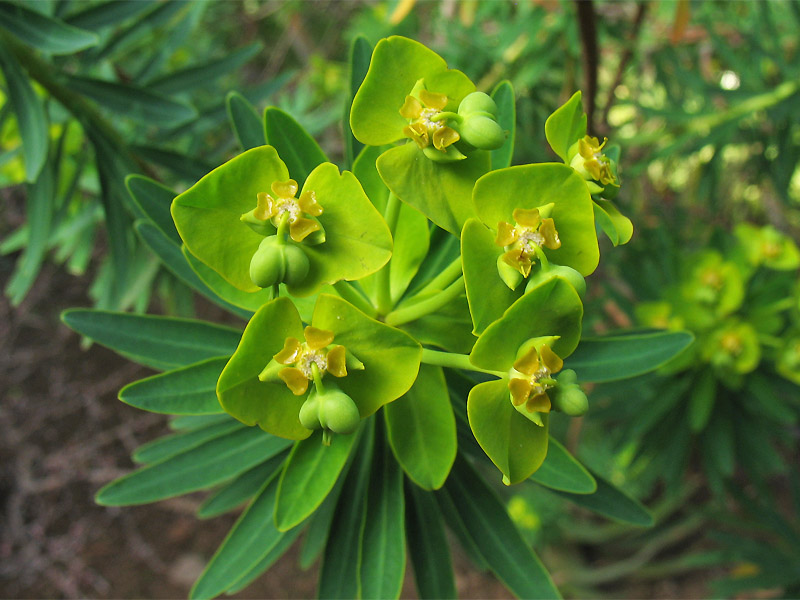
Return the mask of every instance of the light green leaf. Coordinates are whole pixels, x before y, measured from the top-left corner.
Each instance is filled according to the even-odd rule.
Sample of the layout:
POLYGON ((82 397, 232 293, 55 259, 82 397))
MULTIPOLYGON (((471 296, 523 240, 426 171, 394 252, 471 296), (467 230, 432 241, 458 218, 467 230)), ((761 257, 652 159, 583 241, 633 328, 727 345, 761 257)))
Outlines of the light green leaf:
POLYGON ((516 124, 516 117, 515 96, 512 84, 507 79, 497 84, 491 95, 498 108, 497 121, 501 127, 507 134, 505 142, 501 147, 491 152, 491 169, 494 170, 509 167, 512 162, 514 147, 516 124))
POLYGON ((531 480, 546 487, 575 494, 587 494, 594 493, 597 488, 597 484, 592 476, 584 466, 579 462, 555 439, 550 437, 546 458, 540 468, 531 476, 531 480))
POLYGON ((226 420, 193 429, 186 432, 162 437, 142 445, 135 449, 131 458, 138 463, 149 464, 159 462, 171 457, 238 430, 244 429, 244 425, 228 417, 226 420))
POLYGON ((149 125, 173 126, 197 117, 197 112, 192 106, 171 99, 143 88, 84 77, 70 76, 66 82, 66 86, 73 91, 91 98, 107 109, 129 119, 149 125))
POLYGON ((379 599, 398 598, 402 587, 406 564, 406 552, 404 530, 404 514, 403 471, 396 461, 385 439, 378 439, 367 495, 365 524, 361 542, 361 554, 362 558, 360 566, 361 597, 365 599, 379 599))
POLYGON ((602 382, 630 378, 655 370, 679 354, 693 342, 694 338, 691 333, 682 331, 661 331, 663 332, 645 333, 582 339, 574 353, 565 363, 565 367, 576 371, 579 380, 585 382, 602 382))
POLYGON ((448 598, 457 598, 449 545, 446 537, 441 512, 431 493, 424 492, 412 484, 406 486, 406 531, 408 551, 413 567, 418 595, 422 600, 448 598))
POLYGON ((98 492, 96 500, 100 505, 117 506, 144 504, 207 488, 234 477, 284 450, 291 442, 265 433, 258 429, 250 428, 233 432, 159 462, 133 472, 107 485, 98 492))
POLYGON ((650 528, 654 523, 653 517, 643 505, 596 474, 592 473, 597 485, 597 490, 591 494, 572 494, 554 490, 555 493, 582 507, 598 513, 617 521, 650 528))
POLYGON ((447 65, 441 57, 418 42, 398 36, 392 36, 377 42, 367 74, 353 101, 350 122, 355 137, 365 145, 378 146, 391 143, 404 137, 403 130, 409 122, 399 114, 399 110, 419 79, 424 79, 428 91, 445 94, 450 99, 445 109, 455 111, 462 98, 475 90, 474 84, 460 71, 447 69, 447 65))
POLYGON ((456 455, 456 425, 443 372, 440 367, 421 365, 417 378, 410 390, 402 397, 386 405, 384 413, 388 439, 395 456, 411 480, 424 489, 431 490, 440 488, 447 477, 456 455))
POLYGON ((2 1, 0 5, 0 26, 7 31, 28 45, 49 54, 58 55, 71 54, 98 44, 98 37, 92 33, 67 24, 60 20, 48 16, 40 12, 29 9, 24 4, 2 1))
POLYGON ((485 482, 462 457, 456 461, 451 476, 438 494, 446 494, 452 499, 453 503, 474 542, 491 569, 504 585, 519 598, 561 598, 558 591, 545 568, 518 531, 509 517, 504 506, 485 482))
POLYGON ((296 442, 281 475, 273 520, 280 531, 287 531, 309 517, 322 503, 333 488, 359 436, 355 433, 348 435, 334 435, 330 446, 322 445, 321 431, 304 440, 296 442))
POLYGON ((75 331, 141 364, 164 370, 189 365, 203 360, 232 354, 240 335, 238 330, 202 321, 145 315, 139 315, 87 309, 71 309, 62 313, 62 321, 75 331))
POLYGON ((273 146, 287 166, 290 175, 302 187, 309 175, 315 168, 323 163, 327 162, 327 158, 317 143, 289 114, 275 107, 270 107, 265 110, 264 120, 267 143, 273 146))
POLYGON ((545 122, 545 133, 549 144, 556 154, 568 163, 567 152, 574 143, 586 135, 587 127, 587 118, 583 110, 580 91, 578 91, 563 105, 556 110, 545 122))
POLYGON ((228 512, 236 508, 246 501, 252 498, 261 488, 265 482, 271 480, 281 469, 286 459, 286 453, 281 453, 244 472, 207 497, 198 509, 197 516, 201 519, 208 519, 228 512))
POLYGON ((541 415, 544 426, 538 426, 517 411, 511 403, 508 381, 506 378, 477 384, 469 393, 467 407, 470 426, 477 441, 487 455, 512 485, 525 480, 540 467, 546 456, 548 444, 549 417, 545 414, 541 415))
POLYGON ((237 139, 243 151, 265 145, 266 140, 262 121, 252 104, 243 96, 235 91, 230 91, 226 98, 227 112, 237 139))
POLYGON ((239 518, 209 562, 203 572, 190 591, 189 598, 193 600, 213 598, 235 584, 260 562, 263 557, 279 542, 283 534, 276 529, 270 517, 275 503, 277 488, 277 477, 271 477, 262 487, 253 501, 239 518))
MULTIPOLYGON (((49 140, 48 121, 41 98, 37 95, 17 60, 5 44, 0 43, 0 68, 4 74, 9 104, 16 115, 19 132, 22 142, 22 148, 25 164, 25 177, 27 182, 35 182, 41 178, 39 185, 47 185, 47 177, 53 178, 52 174, 39 178, 48 157, 49 140)), ((8 5, 0 2, 0 16, 8 5)), ((50 205, 50 197, 46 197, 47 205, 50 205)))
POLYGON ((619 210, 611 201, 603 199, 594 200, 594 211, 595 219, 597 223, 608 237, 614 246, 626 244, 631 238, 633 234, 633 225, 629 218, 621 214, 619 210))
POLYGON ((209 61, 203 64, 191 66, 172 73, 168 73, 147 83, 147 87, 152 91, 169 96, 175 94, 185 93, 200 87, 208 87, 211 82, 219 78, 234 72, 260 52, 262 48, 261 42, 255 42, 246 46, 230 51, 223 57, 209 61))
POLYGON ((552 203, 551 214, 562 245, 557 249, 542 248, 550 262, 571 267, 586 277, 595 270, 599 261, 599 255, 591 197, 583 179, 567 166, 551 163, 516 166, 491 172, 480 178, 475 185, 473 196, 478 218, 495 232, 500 221, 514 224, 513 213, 515 209, 530 209, 543 207, 552 203))
POLYGON ((470 332, 472 323, 467 302, 466 294, 461 294, 446 306, 436 312, 427 314, 420 318, 401 325, 400 329, 408 333, 423 345, 438 347, 450 352, 461 354, 469 354, 477 338, 470 332))
POLYGON ((471 202, 472 192, 475 181, 490 170, 490 157, 488 152, 475 151, 466 159, 451 163, 441 163, 432 161, 425 156, 415 143, 409 142, 401 146, 393 148, 382 154, 377 161, 377 167, 381 177, 387 186, 397 197, 423 214, 440 227, 458 236, 465 221, 476 214, 471 202))
POLYGON ((216 383, 228 357, 210 359, 184 368, 171 371, 131 383, 122 388, 119 393, 119 400, 143 410, 167 414, 213 414, 223 412, 216 395, 216 383))
POLYGON ((499 371, 506 371, 510 369, 517 358, 517 352, 525 342, 533 338, 548 336, 561 336, 552 345, 552 350, 561 358, 568 356, 574 351, 580 338, 583 310, 583 306, 576 291, 565 279, 554 278, 531 290, 509 308, 501 319, 490 325, 478 339, 470 355, 471 362, 484 369, 499 371))

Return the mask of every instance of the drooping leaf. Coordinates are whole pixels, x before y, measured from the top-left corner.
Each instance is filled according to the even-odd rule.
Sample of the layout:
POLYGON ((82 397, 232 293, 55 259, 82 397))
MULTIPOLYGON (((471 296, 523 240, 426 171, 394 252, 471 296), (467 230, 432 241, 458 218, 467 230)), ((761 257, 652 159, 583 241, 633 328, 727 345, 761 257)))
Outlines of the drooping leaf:
POLYGON ((446 479, 456 455, 456 425, 442 368, 422 364, 416 380, 411 388, 404 396, 386 405, 384 411, 388 440, 396 458, 412 481, 426 490, 439 489, 446 479))
POLYGON ((284 450, 292 442, 265 433, 254 427, 233 432, 154 464, 145 467, 114 481, 100 490, 96 497, 97 503, 108 506, 118 506, 144 504, 210 487, 236 476, 284 450))
POLYGON ((62 321, 75 331, 141 364, 164 370, 190 365, 203 360, 233 354, 241 332, 234 329, 196 320, 130 314, 88 309, 71 309, 62 313, 62 321))
POLYGON ((617 521, 644 527, 651 527, 654 523, 653 517, 641 503, 600 477, 596 473, 592 473, 597 485, 597 490, 591 494, 572 494, 554 490, 555 493, 582 507, 598 513, 617 521))
POLYGON ((190 366, 157 375, 128 384, 119 391, 119 400, 143 410, 167 414, 214 414, 223 412, 216 395, 216 383, 229 357, 209 359, 190 366))
POLYGON ((274 147, 286 165, 290 175, 302 187, 311 172, 318 166, 327 161, 327 157, 313 138, 287 113, 275 107, 269 107, 265 112, 264 118, 265 128, 265 135, 268 143, 274 147))
POLYGON ((551 437, 549 441, 546 458, 538 470, 534 472, 530 479, 535 482, 546 487, 575 494, 587 494, 594 493, 597 488, 597 484, 589 471, 568 452, 558 441, 551 437))
POLYGON ((71 54, 98 44, 98 37, 93 33, 68 24, 60 20, 31 9, 20 3, 2 1, 0 5, 0 26, 26 44, 46 53, 57 55, 71 54))
POLYGON ((582 339, 576 350, 565 363, 565 367, 576 371, 579 380, 585 382, 603 382, 634 377, 656 369, 676 356, 691 344, 694 338, 691 333, 682 331, 664 331, 658 332, 582 339))
POLYGON ((239 144, 243 151, 267 144, 262 121, 252 104, 243 96, 235 91, 230 91, 226 97, 226 104, 228 116, 239 144))

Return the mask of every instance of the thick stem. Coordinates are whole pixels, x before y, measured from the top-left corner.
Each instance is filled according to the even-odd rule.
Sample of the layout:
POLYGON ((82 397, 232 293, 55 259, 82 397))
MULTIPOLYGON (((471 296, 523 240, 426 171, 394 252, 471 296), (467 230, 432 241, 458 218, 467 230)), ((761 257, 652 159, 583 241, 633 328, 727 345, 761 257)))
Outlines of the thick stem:
POLYGON ((421 362, 425 364, 484 373, 491 374, 501 378, 505 376, 505 372, 487 370, 477 367, 470 362, 468 355, 458 354, 433 350, 427 348, 423 348, 422 353, 421 362))
POLYGON ((447 288, 430 298, 416 303, 410 306, 390 312, 386 317, 385 322, 390 325, 395 326, 414 321, 428 314, 435 312, 455 300, 464 290, 464 280, 462 276, 447 288))
MULTIPOLYGON (((389 313, 393 306, 391 295, 391 258, 388 263, 377 273, 377 306, 378 314, 385 315, 389 313)), ((390 192, 384 212, 384 218, 393 238, 394 238, 396 230, 400 207, 400 201, 394 194, 390 192)))
POLYGON ((434 290, 441 290, 447 287, 459 277, 462 273, 462 265, 461 256, 458 256, 454 261, 443 270, 420 290, 419 295, 434 290))

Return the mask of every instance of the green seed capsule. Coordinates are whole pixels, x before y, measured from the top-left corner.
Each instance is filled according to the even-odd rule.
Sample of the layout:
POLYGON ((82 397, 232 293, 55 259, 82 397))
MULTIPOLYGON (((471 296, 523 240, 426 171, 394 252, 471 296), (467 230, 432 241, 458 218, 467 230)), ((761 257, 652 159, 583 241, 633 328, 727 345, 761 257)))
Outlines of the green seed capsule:
POLYGON ((464 97, 458 108, 458 113, 463 116, 467 116, 476 113, 483 113, 487 116, 495 116, 497 113, 497 106, 494 100, 489 96, 482 92, 474 92, 464 97))
POLYGON ((319 420, 318 408, 319 404, 315 394, 308 395, 309 396, 301 407, 299 414, 299 419, 302 426, 311 430, 316 430, 322 427, 319 420))
POLYGON ((476 148, 487 150, 492 150, 500 148, 505 143, 505 133, 498 123, 492 118, 488 116, 478 115, 473 114, 465 118, 463 122, 457 128, 462 140, 467 143, 476 148))
POLYGON ((317 399, 319 408, 318 412, 319 422, 324 429, 341 434, 349 434, 356 430, 361 420, 359 411, 352 398, 340 390, 330 388, 321 393, 317 392, 312 395, 317 399))
POLYGON ((588 411, 588 399, 586 395, 577 383, 577 375, 573 370, 567 369, 562 372, 557 378, 558 384, 551 390, 548 393, 551 399, 552 408, 562 412, 570 416, 581 416, 588 411))
POLYGON ((250 263, 250 277, 254 284, 262 288, 266 288, 279 283, 297 284, 303 281, 307 275, 310 267, 308 259, 302 249, 292 244, 280 243, 278 236, 265 237, 260 244, 250 263))

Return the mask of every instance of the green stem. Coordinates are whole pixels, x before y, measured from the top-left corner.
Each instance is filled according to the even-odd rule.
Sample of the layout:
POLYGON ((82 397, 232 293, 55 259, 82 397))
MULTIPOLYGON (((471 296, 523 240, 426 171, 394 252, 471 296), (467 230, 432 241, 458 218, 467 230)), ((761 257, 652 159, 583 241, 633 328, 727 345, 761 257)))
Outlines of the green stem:
POLYGON ((278 245, 285 245, 286 241, 286 232, 289 226, 289 219, 290 215, 288 211, 282 214, 279 223, 277 230, 278 245))
POLYGON ((335 291, 345 300, 372 318, 376 317, 377 313, 375 308, 364 295, 349 282, 344 280, 340 280, 333 284, 335 291))
POLYGON ((311 362, 311 368, 313 381, 316 389, 319 395, 319 400, 321 403, 323 399, 321 395, 325 393, 324 387, 322 383, 322 378, 317 365, 316 362, 311 362))
POLYGON ((422 353, 421 362, 425 364, 484 373, 491 374, 501 378, 507 375, 505 372, 487 370, 477 367, 470 362, 468 355, 452 353, 423 348, 422 353))
POLYGON ((454 261, 443 270, 434 278, 423 287, 416 295, 420 295, 433 290, 441 290, 447 287, 459 277, 462 273, 462 265, 461 258, 459 255, 454 261))
MULTIPOLYGON (((377 274, 377 306, 378 314, 385 315, 389 313, 393 306, 391 295, 391 259, 377 274)), ((394 194, 390 192, 384 212, 384 218, 393 238, 394 238, 398 222, 400 206, 400 201, 394 194)))
POLYGON ((463 122, 463 117, 457 113, 451 112, 440 112, 430 118, 430 121, 435 122, 446 119, 455 121, 459 123, 463 122))
POLYGON ((549 262, 542 248, 538 245, 534 245, 534 251, 536 255, 540 262, 542 271, 546 271, 550 269, 549 262))
POLYGON ((428 314, 435 312, 455 300, 464 290, 464 280, 462 276, 447 288, 432 297, 413 304, 413 305, 390 312, 386 317, 385 322, 390 325, 395 326, 414 321, 428 314))

